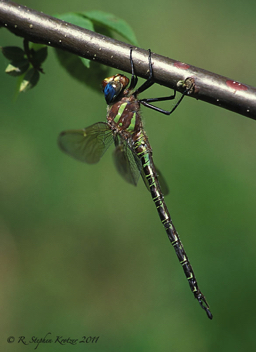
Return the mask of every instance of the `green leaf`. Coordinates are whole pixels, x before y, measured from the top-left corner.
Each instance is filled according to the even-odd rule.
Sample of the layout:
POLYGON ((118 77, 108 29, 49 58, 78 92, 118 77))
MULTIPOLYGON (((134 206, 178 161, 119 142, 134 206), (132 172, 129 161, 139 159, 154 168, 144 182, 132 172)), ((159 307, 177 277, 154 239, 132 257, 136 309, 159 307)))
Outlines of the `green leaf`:
POLYGON ((107 77, 109 74, 109 68, 91 60, 91 66, 90 70, 86 69, 86 68, 79 57, 75 55, 59 49, 55 49, 56 54, 58 59, 60 63, 68 72, 72 77, 98 91, 100 91, 100 87, 99 83, 103 77, 107 77))
POLYGON ((82 16, 81 14, 77 13, 65 13, 67 14, 56 15, 56 17, 66 22, 68 22, 81 27, 89 30, 94 31, 94 28, 92 22, 88 19, 82 16))
POLYGON ((19 76, 21 75, 28 70, 29 66, 29 62, 27 59, 23 59, 19 61, 13 61, 9 64, 5 70, 6 73, 12 76, 19 76))
POLYGON ((1 47, 2 52, 5 57, 9 60, 14 61, 14 60, 17 61, 24 59, 25 52, 24 51, 24 50, 18 47, 12 46, 9 46, 5 47, 1 47))
POLYGON ((87 69, 90 68, 90 60, 82 57, 78 57, 81 61, 83 64, 87 69))
POLYGON ((39 77, 40 76, 38 70, 31 68, 25 75, 23 80, 21 83, 19 90, 20 92, 24 92, 32 88, 38 83, 39 77))
MULTIPOLYGON (((133 44, 138 46, 134 33, 128 24, 123 20, 119 19, 113 15, 99 11, 89 11, 91 12, 77 13, 68 13, 55 16, 62 20, 92 31, 94 31, 94 27, 97 32, 112 37, 111 30, 121 35, 133 44)), ((59 49, 55 49, 55 52, 60 63, 69 73, 74 78, 96 90, 100 91, 99 81, 104 77, 109 76, 109 69, 93 61, 75 55, 59 49), (91 67, 90 71, 85 69, 91 67)))
MULTIPOLYGON (((88 19, 82 16, 81 14, 77 13, 65 13, 67 14, 56 15, 56 17, 66 22, 73 23, 71 24, 76 25, 89 30, 94 31, 94 28, 92 22, 88 19)), ((85 58, 79 57, 78 57, 81 61, 85 67, 89 68, 90 66, 90 60, 85 58)))
POLYGON ((132 29, 124 20, 117 17, 112 14, 107 13, 100 11, 90 11, 86 12, 83 12, 80 14, 89 19, 93 22, 94 25, 102 26, 114 31, 122 36, 126 39, 132 44, 136 46, 138 46, 138 42, 135 35, 134 31, 132 29))

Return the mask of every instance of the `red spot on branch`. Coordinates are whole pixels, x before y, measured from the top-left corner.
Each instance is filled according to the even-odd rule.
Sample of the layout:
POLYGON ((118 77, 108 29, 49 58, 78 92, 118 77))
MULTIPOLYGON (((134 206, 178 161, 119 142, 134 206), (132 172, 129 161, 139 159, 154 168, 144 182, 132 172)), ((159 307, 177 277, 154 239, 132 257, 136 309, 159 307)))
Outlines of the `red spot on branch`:
POLYGON ((176 61, 174 64, 175 67, 186 70, 190 67, 190 65, 182 62, 176 61))
POLYGON ((238 82, 230 80, 227 80, 226 82, 227 86, 235 90, 247 90, 248 88, 248 87, 238 82))

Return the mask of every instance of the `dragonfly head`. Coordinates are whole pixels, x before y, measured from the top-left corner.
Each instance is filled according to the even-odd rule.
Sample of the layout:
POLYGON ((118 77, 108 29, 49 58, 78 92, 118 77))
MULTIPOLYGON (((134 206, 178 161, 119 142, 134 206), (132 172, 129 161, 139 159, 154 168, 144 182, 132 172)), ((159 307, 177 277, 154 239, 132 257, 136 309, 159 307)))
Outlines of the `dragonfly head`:
POLYGON ((126 76, 119 74, 115 74, 117 75, 106 78, 102 81, 102 87, 105 98, 106 101, 108 105, 114 102, 117 97, 119 97, 119 96, 128 85, 129 84, 129 80, 126 76))

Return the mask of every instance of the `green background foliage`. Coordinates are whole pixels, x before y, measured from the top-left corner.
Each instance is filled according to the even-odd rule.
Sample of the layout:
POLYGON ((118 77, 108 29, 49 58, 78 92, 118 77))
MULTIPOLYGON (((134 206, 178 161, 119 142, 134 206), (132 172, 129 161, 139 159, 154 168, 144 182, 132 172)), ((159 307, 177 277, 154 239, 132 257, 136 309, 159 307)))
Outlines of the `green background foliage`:
MULTIPOLYGON (((65 348, 74 351, 148 351, 203 352, 255 350, 256 306, 255 300, 256 230, 256 122, 242 116, 187 97, 173 115, 168 117, 143 108, 145 127, 154 152, 154 160, 169 185, 170 193, 166 201, 196 274, 199 284, 210 305, 214 318, 210 321, 193 296, 172 248, 163 229, 149 194, 141 180, 137 188, 125 183, 114 168, 110 150, 96 166, 82 164, 62 154, 55 143, 61 130, 82 128, 105 119, 106 107, 103 97, 70 77, 59 65, 52 49, 43 67, 45 72, 36 88, 13 100, 14 80, 3 72, 9 61, 0 55, 1 126, 0 131, 0 200, 1 296, 1 349, 7 351, 22 351, 36 347, 6 343, 7 336, 43 337, 50 331, 53 339, 57 334, 65 337, 100 336, 98 343, 65 347, 57 344, 38 346, 39 351, 61 351, 65 348)), ((100 10, 112 13, 128 22, 134 30, 142 47, 152 51, 226 76, 246 84, 256 85, 255 65, 256 49, 255 1, 196 1, 124 1, 75 0, 71 2, 28 0, 21 3, 48 14, 100 10)), ((2 28, 0 45, 21 45, 21 40, 2 28)), ((169 94, 164 87, 155 86, 144 97, 159 96, 169 94)), ((162 106, 168 108, 173 104, 165 102, 162 106)))

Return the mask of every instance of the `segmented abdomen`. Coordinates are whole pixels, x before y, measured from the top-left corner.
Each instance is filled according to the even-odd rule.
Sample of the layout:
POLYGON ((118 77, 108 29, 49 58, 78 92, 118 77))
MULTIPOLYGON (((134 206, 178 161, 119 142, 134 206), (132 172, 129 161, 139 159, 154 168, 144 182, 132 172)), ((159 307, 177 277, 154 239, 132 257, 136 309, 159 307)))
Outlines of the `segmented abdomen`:
POLYGON ((212 318, 211 312, 204 296, 201 292, 199 288, 192 268, 178 234, 172 222, 168 209, 164 200, 164 197, 161 191, 155 167, 153 161, 152 155, 152 151, 150 146, 146 135, 141 131, 137 136, 137 138, 134 142, 134 149, 140 159, 142 164, 142 168, 148 182, 151 195, 155 204, 159 215, 163 225, 167 233, 169 239, 171 243, 175 250, 177 256, 187 278, 191 289, 195 297, 199 302, 202 308, 206 311, 209 318, 212 318))

